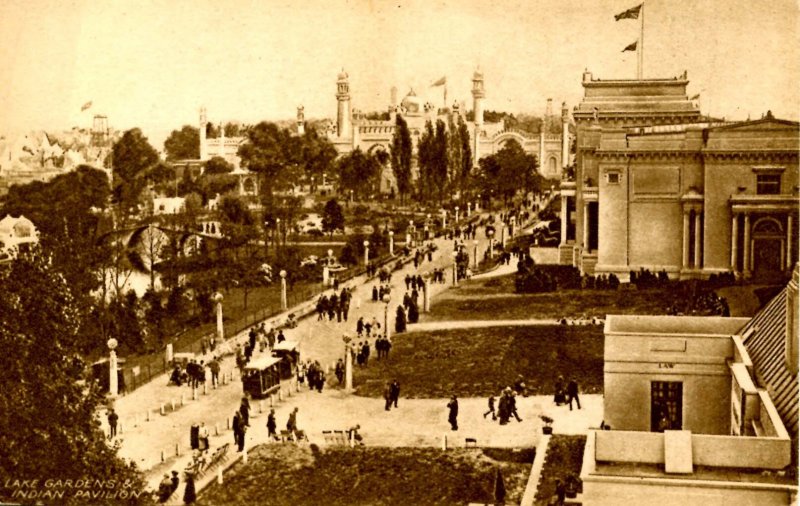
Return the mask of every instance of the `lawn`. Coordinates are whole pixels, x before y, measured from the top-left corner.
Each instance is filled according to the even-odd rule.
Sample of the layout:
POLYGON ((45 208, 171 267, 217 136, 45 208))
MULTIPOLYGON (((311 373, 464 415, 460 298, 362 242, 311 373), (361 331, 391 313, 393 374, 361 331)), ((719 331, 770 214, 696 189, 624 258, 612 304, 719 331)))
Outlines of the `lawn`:
POLYGON ((238 463, 224 475, 224 485, 213 484, 201 493, 196 504, 212 506, 239 504, 306 505, 412 505, 484 503, 493 502, 497 469, 501 471, 507 503, 518 504, 524 491, 533 459, 532 451, 499 451, 487 449, 455 449, 444 452, 436 448, 332 447, 319 448, 315 445, 274 445, 257 446, 250 452, 248 464, 238 463))
POLYGON ((481 280, 469 281, 433 299, 430 313, 421 314, 421 321, 528 319, 556 320, 565 317, 569 318, 594 317, 604 318, 608 314, 666 314, 669 304, 673 301, 674 293, 665 288, 604 290, 565 290, 535 294, 514 294, 514 274, 481 280))
POLYGON ((586 441, 586 435, 553 435, 549 443, 544 465, 542 470, 535 500, 535 506, 547 506, 556 492, 555 480, 560 479, 564 484, 569 476, 579 477, 583 459, 583 454, 586 441))
POLYGON ((560 375, 577 377, 582 393, 602 393, 603 381, 603 329, 596 326, 549 326, 497 327, 407 333, 394 336, 389 360, 378 361, 371 358, 368 367, 354 369, 354 384, 359 395, 380 398, 386 381, 397 379, 401 386, 401 396, 413 398, 445 398, 453 394, 463 397, 486 397, 491 394, 497 395, 503 387, 513 385, 519 374, 523 376, 529 394, 552 394, 554 380, 560 375))

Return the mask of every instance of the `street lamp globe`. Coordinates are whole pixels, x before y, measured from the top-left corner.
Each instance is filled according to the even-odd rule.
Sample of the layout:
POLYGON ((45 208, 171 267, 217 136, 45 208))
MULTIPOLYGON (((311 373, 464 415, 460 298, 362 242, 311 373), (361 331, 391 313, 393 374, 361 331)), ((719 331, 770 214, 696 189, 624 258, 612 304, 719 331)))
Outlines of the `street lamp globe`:
POLYGON ((328 257, 332 257, 333 255, 333 251, 332 249, 328 249, 327 251, 328 257))
POLYGON ((367 240, 366 239, 363 243, 363 244, 365 248, 369 247, 369 241, 367 240))
POLYGON ((390 295, 387 293, 383 295, 382 301, 388 305, 391 299, 390 295))
POLYGON ((478 245, 478 240, 474 240, 473 243, 473 244, 476 248, 478 245))
POLYGON ((107 344, 108 348, 112 351, 118 346, 118 341, 114 338, 110 338, 109 340, 108 338, 107 344))
POLYGON ((213 301, 219 303, 223 301, 224 297, 220 292, 214 292, 214 293, 211 297, 213 301))
POLYGON ((287 276, 287 272, 285 270, 281 270, 279 273, 279 274, 281 278, 285 278, 287 276))

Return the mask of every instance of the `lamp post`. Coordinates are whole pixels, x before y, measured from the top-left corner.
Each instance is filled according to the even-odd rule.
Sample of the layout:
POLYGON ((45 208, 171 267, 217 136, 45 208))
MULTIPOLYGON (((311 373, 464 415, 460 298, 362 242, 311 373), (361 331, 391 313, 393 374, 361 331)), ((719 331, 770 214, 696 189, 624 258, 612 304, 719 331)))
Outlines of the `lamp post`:
POLYGON ((459 206, 455 206, 455 223, 458 223, 459 221, 459 206))
POLYGON ((473 254, 474 258, 474 267, 477 271, 478 265, 478 242, 479 241, 475 240, 473 242, 474 250, 473 254))
POLYGON ((220 292, 216 292, 212 295, 212 299, 216 304, 216 315, 217 337, 221 342, 224 338, 223 313, 222 302, 224 298, 220 292))
POLYGON ((385 336, 387 339, 390 338, 391 333, 390 330, 388 316, 388 311, 391 298, 389 293, 385 293, 383 297, 383 301, 385 305, 384 325, 385 329, 385 336))
POLYGON ((288 309, 287 298, 287 290, 286 279, 287 273, 284 269, 279 272, 281 279, 281 309, 284 311, 288 309))
POLYGON ((107 340, 107 345, 109 349, 109 396, 113 398, 117 397, 118 393, 117 356, 115 350, 118 344, 117 340, 114 337, 107 340))
POLYGON ((467 205, 467 217, 470 217, 471 215, 471 206, 472 206, 471 202, 468 202, 467 205))
POLYGON ((447 223, 447 212, 446 210, 442 210, 442 228, 445 229, 446 229, 447 223))
POLYGON ((370 244, 368 240, 365 240, 363 243, 365 249, 364 254, 364 263, 365 269, 368 265, 369 261, 369 244, 370 244))
POLYGON ((458 282, 457 277, 457 266, 458 250, 454 248, 453 255, 453 286, 457 286, 458 282))
POLYGON ((353 388, 353 375, 352 354, 350 342, 352 341, 352 336, 345 334, 342 338, 345 345, 345 392, 352 392, 353 388))
POLYGON ((276 252, 277 250, 277 245, 281 244, 280 243, 280 218, 276 218, 276 233, 278 237, 277 236, 276 248, 276 252))
POLYGON ((394 256, 394 241, 393 237, 394 233, 393 231, 389 231, 388 233, 389 239, 389 252, 390 256, 394 256))
POLYGON ((407 243, 409 247, 413 246, 414 236, 414 224, 413 220, 409 220, 409 226, 407 234, 407 243))

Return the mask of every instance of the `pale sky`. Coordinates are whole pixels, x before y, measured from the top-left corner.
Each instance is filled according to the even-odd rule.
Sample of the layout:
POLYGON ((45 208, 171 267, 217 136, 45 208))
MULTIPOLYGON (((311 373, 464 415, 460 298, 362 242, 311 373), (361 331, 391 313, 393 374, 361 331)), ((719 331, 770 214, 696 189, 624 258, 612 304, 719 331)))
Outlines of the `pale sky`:
MULTIPOLYGON (((636 53, 620 51, 639 37, 639 20, 614 21, 614 15, 638 4, 639 0, 487 0, 483 1, 277 0, 138 0, 0 0, 0 132, 90 126, 93 114, 105 114, 115 129, 141 128, 159 150, 168 131, 186 124, 196 125, 199 106, 205 105, 212 122, 239 120, 246 123, 295 117, 296 105, 304 104, 307 118, 336 117, 335 81, 338 71, 346 68, 351 80, 352 106, 366 111, 386 109, 392 84, 402 99, 412 85, 417 93, 441 105, 441 89, 428 86, 443 75, 448 79, 448 102, 464 99, 471 110, 470 78, 477 64, 485 74, 486 109, 542 114, 547 97, 552 97, 557 112, 563 100, 572 108, 582 97, 581 74, 586 67, 598 78, 635 78, 636 53), (81 114, 80 106, 91 99, 93 106, 81 114)), ((778 117, 797 120, 800 108, 800 18, 797 0, 645 0, 644 77, 672 77, 688 70, 690 96, 700 92, 702 112, 733 119, 759 118, 769 108, 778 117)))

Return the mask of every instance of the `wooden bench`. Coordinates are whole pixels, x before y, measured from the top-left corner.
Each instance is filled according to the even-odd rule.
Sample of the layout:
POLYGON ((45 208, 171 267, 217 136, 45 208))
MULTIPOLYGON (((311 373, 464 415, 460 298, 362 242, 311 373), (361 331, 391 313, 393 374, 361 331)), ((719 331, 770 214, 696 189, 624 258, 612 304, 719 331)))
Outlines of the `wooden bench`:
POLYGON ((465 438, 465 447, 477 447, 477 439, 475 438, 474 438, 469 437, 465 438))

